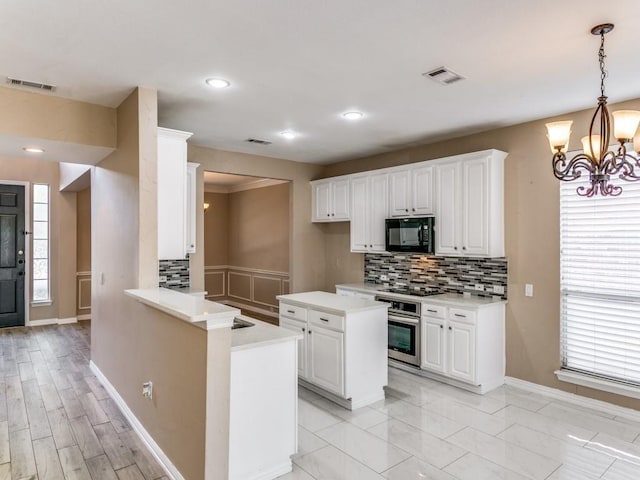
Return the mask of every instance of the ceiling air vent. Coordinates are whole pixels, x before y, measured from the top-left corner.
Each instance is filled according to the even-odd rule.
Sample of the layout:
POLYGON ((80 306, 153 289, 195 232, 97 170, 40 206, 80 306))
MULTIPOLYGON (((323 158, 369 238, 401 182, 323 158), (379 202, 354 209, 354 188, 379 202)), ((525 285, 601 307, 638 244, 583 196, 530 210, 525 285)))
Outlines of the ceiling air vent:
POLYGON ((40 90, 49 91, 55 91, 56 87, 53 85, 46 84, 38 82, 35 82, 7 77, 7 83, 13 86, 19 86, 31 88, 40 90))
POLYGON ((449 85, 456 82, 464 79, 464 77, 443 66, 422 74, 424 76, 444 85, 449 85))
POLYGON ((269 141, 252 138, 249 138, 245 140, 246 142, 261 145, 269 145, 273 143, 269 141))

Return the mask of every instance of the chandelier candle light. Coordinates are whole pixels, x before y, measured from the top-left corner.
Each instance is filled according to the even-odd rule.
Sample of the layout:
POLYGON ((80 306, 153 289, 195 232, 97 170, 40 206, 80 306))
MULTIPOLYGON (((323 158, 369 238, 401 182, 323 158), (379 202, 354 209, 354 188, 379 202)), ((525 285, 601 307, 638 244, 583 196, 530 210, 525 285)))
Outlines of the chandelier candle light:
POLYGON ((640 152, 640 133, 636 134, 640 120, 640 111, 624 110, 612 112, 613 119, 614 135, 619 145, 616 151, 608 150, 611 132, 611 121, 607 105, 604 82, 607 75, 605 68, 604 36, 615 28, 613 24, 607 23, 592 28, 591 33, 602 37, 598 54, 601 76, 601 94, 589 128, 589 135, 582 138, 583 151, 568 161, 566 155, 573 121, 561 121, 546 124, 550 146, 553 154, 552 160, 553 172, 556 178, 563 181, 571 181, 579 179, 584 172, 589 174, 591 184, 589 188, 582 186, 577 188, 578 195, 590 197, 599 194, 603 196, 619 196, 622 192, 622 187, 608 183, 610 178, 617 175, 620 179, 628 181, 640 181, 640 174, 634 172, 634 168, 640 169, 640 163, 637 157, 627 152, 626 144, 632 141, 635 152, 640 152))

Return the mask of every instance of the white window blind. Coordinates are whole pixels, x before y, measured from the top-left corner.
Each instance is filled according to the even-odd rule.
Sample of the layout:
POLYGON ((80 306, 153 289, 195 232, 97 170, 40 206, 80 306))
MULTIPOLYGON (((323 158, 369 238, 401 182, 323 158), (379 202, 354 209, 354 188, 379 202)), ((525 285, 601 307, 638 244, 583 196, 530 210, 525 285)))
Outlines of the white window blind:
POLYGON ((561 340, 563 368, 640 386, 640 182, 627 182, 611 179, 624 189, 619 197, 581 197, 575 192, 578 185, 588 185, 588 176, 581 182, 560 182, 561 278, 561 340))

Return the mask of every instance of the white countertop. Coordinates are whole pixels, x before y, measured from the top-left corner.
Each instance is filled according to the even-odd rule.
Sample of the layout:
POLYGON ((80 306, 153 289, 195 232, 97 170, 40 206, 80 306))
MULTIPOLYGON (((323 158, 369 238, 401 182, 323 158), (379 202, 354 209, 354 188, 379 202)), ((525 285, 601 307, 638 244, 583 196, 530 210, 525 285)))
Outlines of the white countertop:
POLYGON ((303 334, 283 328, 246 316, 239 315, 235 317, 251 323, 255 325, 251 327, 233 329, 231 337, 231 352, 245 349, 249 349, 286 341, 296 341, 303 338, 303 334))
POLYGON ((376 309, 388 309, 388 304, 381 302, 353 297, 343 296, 332 293, 320 291, 308 292, 284 295, 280 295, 276 297, 279 300, 291 304, 305 307, 310 306, 329 312, 333 312, 339 314, 344 314, 376 309))
POLYGON ((125 294, 148 306, 155 308, 186 322, 191 323, 200 328, 207 330, 218 328, 230 327, 233 323, 233 318, 241 314, 240 310, 222 304, 209 301, 201 297, 157 287, 159 288, 125 290, 125 294))
POLYGON ((387 292, 383 291, 381 285, 361 283, 357 284, 342 284, 336 285, 336 288, 374 294, 379 294, 395 298, 416 301, 423 303, 427 303, 461 307, 476 308, 493 305, 506 304, 506 300, 475 296, 465 296, 460 294, 448 293, 421 297, 387 292))

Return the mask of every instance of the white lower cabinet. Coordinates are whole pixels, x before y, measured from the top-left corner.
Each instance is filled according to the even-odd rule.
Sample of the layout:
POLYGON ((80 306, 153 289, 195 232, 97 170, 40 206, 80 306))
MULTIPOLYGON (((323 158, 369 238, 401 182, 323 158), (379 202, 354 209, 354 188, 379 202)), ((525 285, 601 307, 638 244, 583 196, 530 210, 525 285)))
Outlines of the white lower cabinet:
POLYGON ((309 381, 338 395, 344 395, 344 346, 343 342, 344 338, 344 334, 339 332, 317 326, 310 326, 308 333, 308 355, 309 359, 308 378, 309 381))
POLYGON ((345 297, 320 291, 280 296, 286 298, 315 300, 305 305, 300 302, 280 301, 280 327, 303 333, 304 337, 298 344, 298 377, 303 385, 347 408, 354 409, 368 405, 384 398, 383 387, 387 385, 387 306, 376 302, 351 296, 345 297), (339 303, 344 310, 330 307, 339 303), (343 305, 353 305, 353 311, 343 305))
POLYGON ((476 308, 460 308, 454 305, 423 304, 421 331, 422 337, 421 368, 448 378, 476 386, 479 393, 484 393, 504 383, 505 367, 505 336, 504 323, 505 313, 504 304, 491 304, 476 308))

